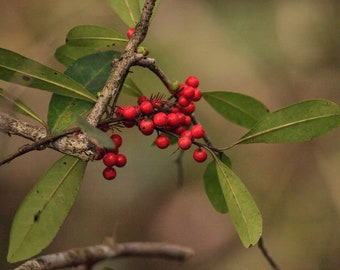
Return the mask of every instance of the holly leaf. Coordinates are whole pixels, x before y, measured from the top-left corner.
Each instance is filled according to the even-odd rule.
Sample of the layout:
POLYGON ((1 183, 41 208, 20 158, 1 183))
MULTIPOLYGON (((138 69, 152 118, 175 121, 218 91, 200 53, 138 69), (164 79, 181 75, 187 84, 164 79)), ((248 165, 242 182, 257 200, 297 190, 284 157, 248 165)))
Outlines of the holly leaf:
POLYGON ((7 258, 8 262, 13 263, 18 261, 25 260, 39 253, 52 242, 69 213, 77 195, 81 184, 87 163, 71 156, 64 156, 55 163, 42 177, 24 199, 16 213, 11 227, 9 247, 7 258))
POLYGON ((244 127, 249 129, 254 126, 254 124, 264 117, 268 112, 268 110, 264 104, 257 100, 249 96, 242 94, 238 93, 217 91, 215 92, 204 92, 203 97, 216 111, 226 119, 236 124, 244 127))
MULTIPOLYGON (((103 88, 111 71, 111 62, 114 57, 119 57, 120 53, 112 51, 106 51, 93 54, 80 58, 67 68, 65 72, 67 75, 82 85, 90 92, 94 95, 103 88)), ((51 129, 52 133, 59 133, 75 123, 77 115, 83 116, 94 106, 93 102, 85 101, 53 94, 50 101, 48 113, 48 124, 51 129)))
MULTIPOLYGON (((215 162, 214 160, 208 164, 205 171, 204 176, 204 180, 205 190, 208 197, 211 203, 217 212, 219 212, 223 214, 228 212, 228 208, 227 203, 222 190, 221 187, 218 176, 215 162)), ((231 163, 229 158, 226 155, 222 154, 221 160, 226 166, 231 167, 231 163)))
POLYGON ((18 98, 12 96, 4 90, 0 88, 0 102, 5 103, 11 106, 16 111, 24 115, 28 116, 46 126, 45 122, 30 108, 18 98))
POLYGON ((98 50, 90 47, 81 47, 75 46, 63 45, 57 48, 54 56, 59 62, 67 67, 69 66, 78 59, 87 55, 89 55, 98 52, 98 50))
POLYGON ((271 113, 267 115, 260 121, 247 133, 234 144, 259 143, 286 143, 307 141, 324 134, 336 128, 340 125, 340 107, 336 104, 327 100, 318 99, 316 100, 311 100, 291 105, 287 107, 271 113))
POLYGON ((12 51, 0 48, 0 79, 6 81, 29 87, 47 91, 62 95, 95 102, 96 98, 81 85, 69 77, 62 73, 23 56, 12 51))
POLYGON ((260 211, 248 190, 237 175, 225 164, 214 155, 215 164, 219 183, 232 220, 235 228, 241 241, 246 248, 257 243, 261 237, 262 231, 262 217, 260 211))

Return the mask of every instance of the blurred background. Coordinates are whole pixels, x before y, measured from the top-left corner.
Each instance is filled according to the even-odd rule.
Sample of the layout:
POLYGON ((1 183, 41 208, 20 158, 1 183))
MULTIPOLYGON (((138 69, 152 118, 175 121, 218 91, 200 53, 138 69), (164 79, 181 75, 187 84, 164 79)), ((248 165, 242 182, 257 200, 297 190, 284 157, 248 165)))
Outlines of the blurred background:
MULTIPOLYGON (((335 0, 297 1, 174 0, 161 2, 144 45, 149 48, 151 55, 172 80, 183 80, 190 74, 200 78, 202 91, 228 90, 243 93, 259 99, 273 111, 297 102, 322 97, 340 104, 340 17, 340 2, 335 0)), ((114 235, 118 241, 162 241, 192 247, 197 255, 185 264, 154 259, 123 259, 99 264, 98 269, 106 265, 117 269, 208 269, 212 270, 227 269, 271 269, 256 246, 246 250, 240 242, 228 215, 221 215, 214 211, 204 191, 203 176, 205 165, 192 162, 190 151, 184 155, 185 181, 181 188, 177 187, 174 147, 166 150, 160 150, 150 146, 153 138, 143 136, 135 129, 123 130, 124 141, 121 150, 128 158, 128 165, 118 171, 118 178, 110 183, 100 176, 104 167, 100 161, 89 164, 78 198, 65 224, 54 241, 43 253, 47 254, 68 249, 101 243, 106 236, 114 235)), ((340 231, 339 213, 340 209, 340 154, 339 129, 310 142, 291 144, 262 144, 238 146, 227 152, 232 159, 234 171, 240 176, 256 200, 262 212, 264 223, 263 239, 270 253, 283 269, 339 269, 340 231)), ((60 70, 65 70, 53 57, 55 49, 63 43, 68 30, 79 24, 94 24, 113 28, 125 35, 127 28, 113 13, 105 1, 81 0, 38 1, 0 0, 1 9, 0 24, 0 46, 17 52, 60 70)), ((14 269, 6 261, 10 225, 16 210, 23 198, 41 176, 61 155, 50 150, 27 154, 0 168, 0 270, 14 269)), ((247 131, 226 121, 207 105, 204 100, 197 104, 197 115, 216 146, 229 146, 247 131)), ((0 86, 21 98, 39 114, 46 117, 50 94, 36 90, 30 90, 1 82, 0 86)), ((134 79, 146 94, 166 91, 153 75, 140 68, 134 68, 134 79)), ((28 141, 0 134, 0 158, 4 158, 28 141)), ((135 103, 134 99, 123 95, 120 103, 135 103)))

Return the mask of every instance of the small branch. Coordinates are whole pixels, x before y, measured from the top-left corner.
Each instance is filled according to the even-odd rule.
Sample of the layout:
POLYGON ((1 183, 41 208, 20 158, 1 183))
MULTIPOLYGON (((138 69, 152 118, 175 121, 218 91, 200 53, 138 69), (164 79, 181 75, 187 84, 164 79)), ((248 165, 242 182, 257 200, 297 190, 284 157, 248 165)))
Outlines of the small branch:
POLYGON ((106 244, 74 249, 58 253, 42 256, 28 261, 13 270, 46 270, 59 269, 67 267, 73 267, 83 265, 92 265, 100 261, 108 259, 114 259, 122 257, 145 257, 160 258, 170 260, 185 261, 191 258, 194 254, 192 249, 172 244, 151 242, 129 242, 125 243, 119 243, 112 246, 106 244))
POLYGON ((269 254, 265 247, 264 248, 263 238, 261 237, 258 243, 258 246, 262 253, 264 257, 268 262, 272 268, 272 269, 276 270, 280 270, 279 266, 276 263, 273 259, 269 254))

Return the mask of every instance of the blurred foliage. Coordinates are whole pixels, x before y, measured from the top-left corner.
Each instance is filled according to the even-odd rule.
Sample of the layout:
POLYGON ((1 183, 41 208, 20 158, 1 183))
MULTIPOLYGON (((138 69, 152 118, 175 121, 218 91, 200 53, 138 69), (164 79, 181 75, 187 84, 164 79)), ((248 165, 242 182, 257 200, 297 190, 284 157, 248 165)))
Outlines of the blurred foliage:
MULTIPOLYGON (((340 104, 340 68, 339 2, 334 0, 316 1, 240 1, 175 0, 161 2, 145 43, 160 67, 173 79, 182 80, 192 73, 201 79, 201 88, 205 91, 227 90, 250 95, 263 102, 272 111, 306 99, 325 98, 340 104)), ((185 155, 185 184, 180 190, 176 186, 176 170, 174 148, 164 151, 150 147, 152 139, 140 136, 135 130, 126 130, 122 150, 128 157, 128 165, 119 172, 119 177, 114 183, 107 183, 101 178, 102 163, 90 164, 74 209, 54 243, 44 253, 54 252, 74 247, 100 243, 105 236, 115 234, 118 241, 156 240, 172 242, 189 246, 196 250, 196 256, 187 263, 180 265, 181 269, 271 269, 257 248, 244 249, 232 227, 230 219, 215 212, 204 192, 203 176, 204 166, 192 162, 190 155, 185 155)), ((338 269, 340 193, 339 174, 340 145, 338 141, 339 131, 335 131, 308 143, 277 145, 252 145, 238 146, 227 153, 233 161, 233 168, 245 183, 258 203, 264 218, 264 241, 271 254, 284 269, 338 269)), ((0 45, 63 71, 62 67, 53 58, 54 50, 63 43, 66 34, 73 26, 81 24, 95 24, 113 28, 124 35, 126 27, 112 12, 105 1, 68 1, 42 2, 37 0, 23 1, 1 1, 2 13, 0 20, 0 45)), ((16 209, 23 197, 41 175, 61 155, 48 150, 26 155, 0 168, 0 218, 0 268, 5 270, 14 268, 5 262, 10 224, 16 209)), ((203 101, 197 107, 197 115, 217 146, 227 146, 245 133, 244 129, 230 125, 203 101)), ((46 117, 50 93, 29 92, 3 84, 0 86, 18 96, 38 113, 46 117)), ((106 264, 117 269, 177 269, 179 264, 158 260, 128 259, 106 264)), ((133 77, 146 94, 164 91, 154 75, 135 67, 133 77)), ((1 158, 22 146, 25 141, 0 134, 1 158)), ((122 103, 136 102, 134 98, 122 96, 122 103)))

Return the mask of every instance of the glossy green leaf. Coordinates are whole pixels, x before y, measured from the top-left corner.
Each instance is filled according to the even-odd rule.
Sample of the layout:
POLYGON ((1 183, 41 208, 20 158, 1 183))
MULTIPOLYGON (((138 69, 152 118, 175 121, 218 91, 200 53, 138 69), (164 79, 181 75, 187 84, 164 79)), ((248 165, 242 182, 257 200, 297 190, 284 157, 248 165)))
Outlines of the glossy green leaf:
POLYGON ((0 48, 0 79, 6 81, 51 92, 66 96, 72 97, 84 100, 96 101, 96 98, 81 85, 64 74, 14 52, 0 48))
POLYGON ((38 254, 51 243, 68 215, 78 193, 83 177, 87 163, 70 156, 64 156, 55 163, 41 178, 25 198, 16 213, 11 227, 9 249, 7 259, 11 263, 27 259, 38 254))
POLYGON ((31 109, 19 99, 15 97, 12 96, 4 90, 0 88, 0 104, 3 102, 8 104, 16 111, 27 116, 28 116, 44 125, 46 125, 44 121, 31 109))
POLYGON ((238 93, 217 91, 215 92, 204 92, 203 97, 214 109, 226 119, 234 123, 246 128, 250 128, 268 113, 266 106, 259 101, 249 96, 238 93))
POLYGON ((246 134, 234 144, 247 143, 275 143, 298 142, 307 141, 324 134, 336 128, 340 125, 340 107, 336 104, 330 101, 318 99, 306 101, 292 105, 269 114, 266 116, 259 122, 246 134))
POLYGON ((111 149, 115 147, 115 146, 109 135, 101 130, 89 124, 86 120, 79 116, 77 116, 76 119, 76 123, 81 129, 83 133, 86 133, 89 138, 99 147, 111 149))
MULTIPOLYGON (((83 86, 95 96, 97 92, 101 91, 106 82, 111 70, 111 62, 114 57, 119 57, 120 53, 112 51, 103 52, 92 54, 79 59, 69 66, 65 72, 65 74, 72 78, 83 86)), ((93 107, 93 103, 91 102, 66 97, 54 94, 50 101, 48 113, 48 124, 52 132, 53 133, 57 133, 66 129, 76 121, 76 116, 79 115, 83 116, 93 107)))
POLYGON ((140 2, 144 2, 146 1, 136 0, 108 0, 108 2, 111 7, 117 15, 124 23, 130 27, 134 27, 136 25, 140 18, 142 6, 140 2))
POLYGON ((81 25, 75 27, 68 32, 66 39, 66 44, 70 46, 85 47, 98 48, 102 48, 111 47, 117 45, 117 43, 127 42, 128 40, 120 35, 120 34, 110 29, 104 27, 93 25, 81 25))
POLYGON ((94 53, 98 51, 99 50, 89 47, 80 47, 65 45, 63 45, 58 48, 57 49, 54 56, 61 63, 66 66, 70 65, 78 59, 87 55, 93 54, 94 53))
MULTIPOLYGON (((204 182, 206 193, 211 203, 217 212, 219 212, 223 214, 228 212, 228 207, 220 184, 217 172, 215 161, 211 161, 207 166, 204 175, 204 182)), ((222 161, 226 166, 230 167, 231 165, 230 159, 229 159, 226 155, 222 154, 222 161)))
POLYGON ((122 91, 123 92, 126 94, 136 97, 139 97, 144 94, 142 92, 135 83, 130 77, 127 77, 125 81, 123 86, 122 91))
POLYGON ((244 246, 247 247, 254 245, 259 241, 262 233, 262 216, 256 204, 248 190, 236 174, 225 164, 215 157, 215 163, 218 179, 232 220, 236 230, 244 246))

